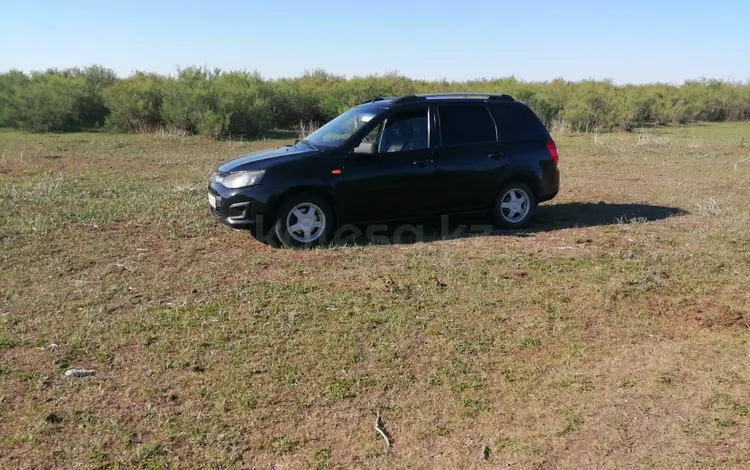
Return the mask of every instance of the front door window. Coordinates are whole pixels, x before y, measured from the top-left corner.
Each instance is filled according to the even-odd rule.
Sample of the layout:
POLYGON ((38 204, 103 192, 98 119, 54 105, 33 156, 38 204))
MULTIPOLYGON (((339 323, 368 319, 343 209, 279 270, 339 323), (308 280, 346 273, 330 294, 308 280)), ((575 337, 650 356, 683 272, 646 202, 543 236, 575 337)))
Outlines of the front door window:
POLYGON ((389 153, 416 150, 423 150, 429 147, 428 117, 427 108, 419 108, 396 113, 384 122, 374 128, 363 138, 362 142, 371 142, 377 144, 378 153, 389 153))
POLYGON ((386 121, 384 129, 379 137, 378 146, 379 153, 386 153, 427 149, 429 146, 427 108, 420 108, 397 113, 386 121))

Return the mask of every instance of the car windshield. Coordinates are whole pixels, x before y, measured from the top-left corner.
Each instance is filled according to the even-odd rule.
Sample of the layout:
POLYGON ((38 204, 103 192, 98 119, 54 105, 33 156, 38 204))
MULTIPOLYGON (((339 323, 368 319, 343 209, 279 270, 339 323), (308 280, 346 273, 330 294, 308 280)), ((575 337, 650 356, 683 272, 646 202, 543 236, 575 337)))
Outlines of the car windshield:
POLYGON ((350 110, 340 115, 303 139, 315 146, 334 147, 341 145, 348 139, 358 130, 378 114, 379 109, 357 107, 350 110))

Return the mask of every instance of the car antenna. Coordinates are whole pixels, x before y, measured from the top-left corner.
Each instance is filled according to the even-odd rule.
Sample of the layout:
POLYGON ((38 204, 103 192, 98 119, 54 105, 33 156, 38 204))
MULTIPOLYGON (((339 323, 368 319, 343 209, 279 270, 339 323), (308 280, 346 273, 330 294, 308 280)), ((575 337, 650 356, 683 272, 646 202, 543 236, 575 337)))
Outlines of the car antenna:
POLYGON ((392 83, 390 87, 380 93, 370 100, 364 102, 366 103, 370 102, 374 102, 380 99, 384 98, 384 95, 391 92, 395 87, 403 81, 404 81, 406 77, 400 76, 397 80, 392 83))

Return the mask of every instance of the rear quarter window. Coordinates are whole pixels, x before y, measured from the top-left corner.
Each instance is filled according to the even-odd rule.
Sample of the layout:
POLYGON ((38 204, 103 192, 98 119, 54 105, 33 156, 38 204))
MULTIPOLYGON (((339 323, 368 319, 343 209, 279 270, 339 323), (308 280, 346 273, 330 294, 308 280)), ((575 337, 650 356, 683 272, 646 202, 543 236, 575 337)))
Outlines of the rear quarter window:
POLYGON ((490 111, 497 125, 499 142, 532 142, 547 141, 549 138, 549 134, 543 124, 529 107, 519 103, 508 103, 506 104, 490 106, 490 111))

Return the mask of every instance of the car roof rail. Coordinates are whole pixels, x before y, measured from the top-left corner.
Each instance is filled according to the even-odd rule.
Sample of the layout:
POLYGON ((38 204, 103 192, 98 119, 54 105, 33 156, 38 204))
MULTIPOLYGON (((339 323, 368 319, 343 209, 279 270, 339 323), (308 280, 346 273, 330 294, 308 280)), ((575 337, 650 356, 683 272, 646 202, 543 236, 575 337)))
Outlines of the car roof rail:
POLYGON ((389 104, 397 104, 414 101, 423 99, 425 99, 417 95, 406 95, 395 99, 389 104))
POLYGON ((480 99, 502 101, 516 101, 513 97, 507 94, 487 93, 439 93, 418 95, 416 96, 428 99, 455 99, 459 98, 480 99))
POLYGON ((417 95, 413 94, 400 97, 378 97, 365 101, 360 104, 372 103, 386 100, 390 100, 390 105, 399 104, 422 100, 441 99, 459 99, 463 98, 496 101, 507 101, 511 102, 516 100, 511 96, 506 94, 486 93, 436 93, 432 94, 421 94, 417 95))

